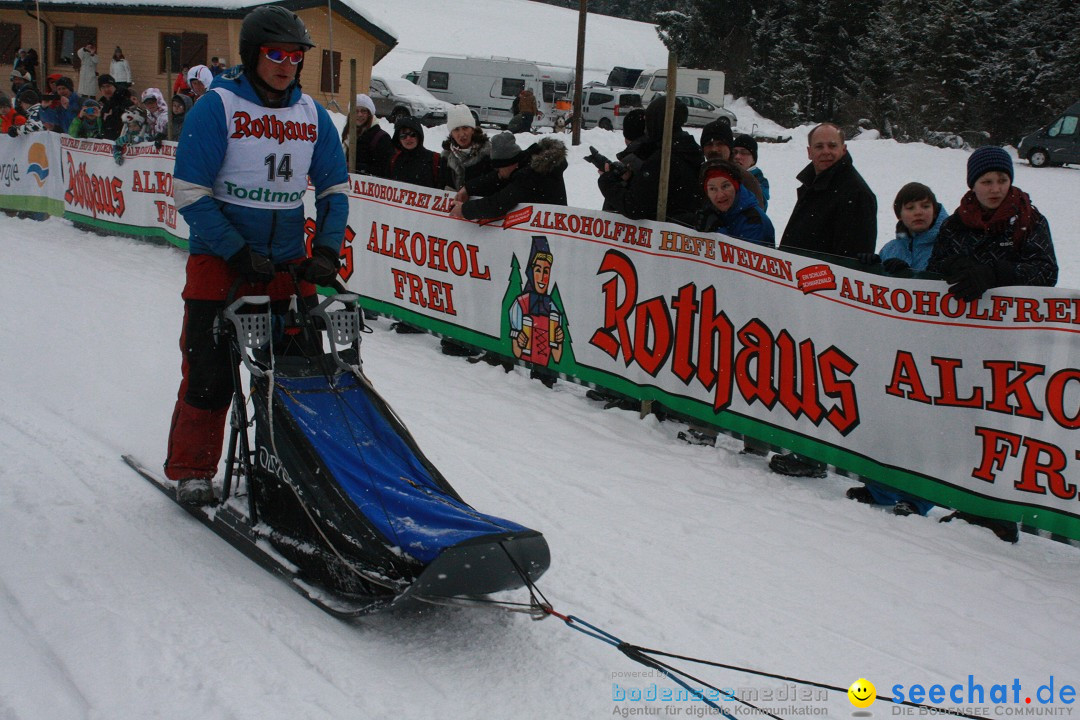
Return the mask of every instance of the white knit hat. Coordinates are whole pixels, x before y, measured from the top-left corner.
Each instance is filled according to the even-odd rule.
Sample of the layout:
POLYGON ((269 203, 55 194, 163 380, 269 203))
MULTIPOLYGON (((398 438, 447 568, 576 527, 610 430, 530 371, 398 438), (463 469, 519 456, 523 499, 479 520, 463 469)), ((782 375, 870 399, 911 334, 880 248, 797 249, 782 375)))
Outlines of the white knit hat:
POLYGON ((356 95, 356 108, 365 108, 370 112, 372 116, 376 116, 376 109, 374 103, 368 95, 360 93, 356 95))
POLYGON ((477 123, 473 114, 467 105, 463 104, 459 104, 453 106, 447 115, 447 127, 451 131, 459 127, 477 127, 477 123))

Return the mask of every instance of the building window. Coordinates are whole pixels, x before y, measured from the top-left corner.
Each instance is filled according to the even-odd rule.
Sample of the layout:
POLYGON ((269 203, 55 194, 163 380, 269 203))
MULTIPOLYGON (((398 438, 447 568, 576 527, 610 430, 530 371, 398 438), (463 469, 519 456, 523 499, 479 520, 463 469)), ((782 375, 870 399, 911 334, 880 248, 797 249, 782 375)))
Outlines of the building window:
POLYGON ((448 72, 430 71, 427 78, 427 88, 439 90, 446 90, 448 87, 448 72))
POLYGON ((183 68, 207 64, 207 57, 208 35, 201 33, 162 33, 160 37, 159 66, 159 73, 178 72, 183 68))
POLYGON ((78 50, 92 43, 96 44, 97 38, 97 28, 75 26, 77 27, 55 27, 54 64, 71 66, 77 69, 81 67, 81 62, 78 56, 78 50))
POLYGON ((21 25, 8 23, 4 22, 0 22, 0 64, 13 64, 16 58, 18 50, 22 47, 21 42, 21 25))
POLYGON ((320 88, 321 92, 335 94, 339 92, 340 88, 341 66, 342 58, 340 52, 334 51, 332 59, 329 50, 322 50, 322 56, 321 79, 320 88))

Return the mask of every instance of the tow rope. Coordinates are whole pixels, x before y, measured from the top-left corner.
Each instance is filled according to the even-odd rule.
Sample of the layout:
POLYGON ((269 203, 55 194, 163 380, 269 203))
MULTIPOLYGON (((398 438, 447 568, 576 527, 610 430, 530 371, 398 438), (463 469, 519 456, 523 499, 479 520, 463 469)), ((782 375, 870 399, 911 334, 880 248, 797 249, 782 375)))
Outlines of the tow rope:
MULTIPOLYGON (((728 720, 739 720, 704 694, 704 689, 712 690, 725 701, 737 702, 775 720, 785 719, 694 676, 659 659, 663 657, 782 681, 834 691, 847 694, 849 689, 829 684, 669 652, 628 643, 609 632, 574 615, 561 613, 556 610, 524 570, 517 564, 504 547, 507 557, 520 575, 530 594, 530 603, 500 603, 496 601, 495 605, 513 605, 518 607, 503 607, 518 612, 528 612, 537 620, 550 616, 560 619, 570 628, 614 647, 631 660, 659 672, 688 692, 690 699, 700 701, 710 706, 728 720), (689 683, 696 683, 698 687, 692 687, 689 683)), ((929 710, 939 714, 972 720, 985 720, 985 718, 951 709, 878 696, 877 700, 910 707, 929 710)))

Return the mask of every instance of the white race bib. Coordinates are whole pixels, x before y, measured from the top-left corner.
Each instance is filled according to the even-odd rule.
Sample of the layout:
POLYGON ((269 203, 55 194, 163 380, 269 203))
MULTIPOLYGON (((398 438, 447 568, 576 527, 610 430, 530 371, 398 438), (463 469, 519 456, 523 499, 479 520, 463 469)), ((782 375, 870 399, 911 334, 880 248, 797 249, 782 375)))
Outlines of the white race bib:
POLYGON ((228 133, 226 154, 213 188, 214 198, 232 204, 263 209, 289 209, 301 206, 308 183, 308 173, 318 132, 318 110, 311 97, 305 94, 293 105, 281 108, 269 108, 246 100, 233 93, 218 88, 211 91, 218 93, 223 103, 228 133))

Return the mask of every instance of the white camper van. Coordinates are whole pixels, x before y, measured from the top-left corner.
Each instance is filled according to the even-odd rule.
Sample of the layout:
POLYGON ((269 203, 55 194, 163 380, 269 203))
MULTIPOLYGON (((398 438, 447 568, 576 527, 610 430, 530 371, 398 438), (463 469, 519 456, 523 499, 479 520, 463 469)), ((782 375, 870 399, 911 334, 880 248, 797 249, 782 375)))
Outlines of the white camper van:
POLYGON ((531 88, 537 100, 539 114, 533 120, 533 127, 553 127, 558 115, 567 113, 556 108, 557 100, 564 104, 572 98, 574 72, 572 68, 548 65, 526 60, 494 57, 487 58, 471 57, 463 58, 429 57, 425 63, 417 83, 439 99, 455 104, 464 104, 470 107, 479 122, 506 127, 511 119, 511 104, 525 87, 531 88))
MULTIPOLYGON (((718 107, 724 107, 725 75, 722 71, 710 70, 700 70, 680 67, 677 71, 677 95, 694 95, 704 98, 718 107)), ((644 70, 638 78, 634 88, 641 94, 643 104, 647 105, 657 92, 665 92, 667 88, 667 68, 652 70, 644 70)))

